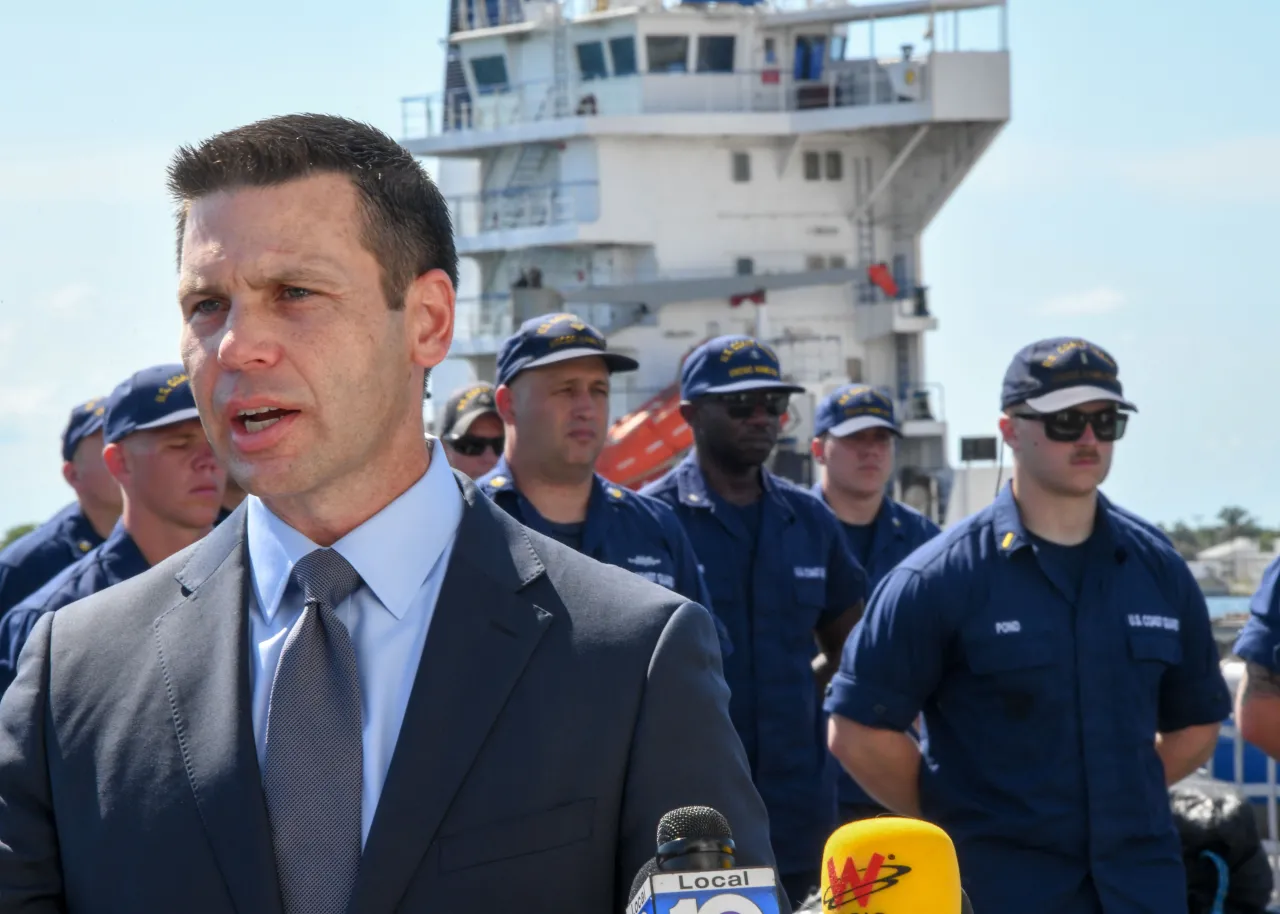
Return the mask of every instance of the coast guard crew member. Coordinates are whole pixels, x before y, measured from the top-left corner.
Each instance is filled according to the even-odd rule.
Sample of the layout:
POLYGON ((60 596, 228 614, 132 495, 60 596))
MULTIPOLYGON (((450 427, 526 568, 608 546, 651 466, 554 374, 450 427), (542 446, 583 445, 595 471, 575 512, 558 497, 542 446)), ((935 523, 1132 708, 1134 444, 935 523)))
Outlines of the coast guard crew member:
MULTIPOLYGON (((628 356, 608 351, 604 335, 574 315, 560 313, 531 318, 503 343, 497 361, 495 403, 505 428, 505 451, 495 467, 476 482, 481 490, 518 521, 600 561, 622 567, 713 610, 693 549, 674 512, 666 504, 616 485, 593 471, 606 441, 611 373, 634 371, 639 364, 628 356)), ((721 653, 729 651, 725 630, 721 630, 721 653)))
POLYGON ((119 517, 121 506, 119 487, 103 463, 102 421, 104 401, 97 397, 73 408, 62 436, 63 477, 76 493, 76 500, 43 524, 0 551, 0 616, 103 541, 119 517))
MULTIPOLYGON (((938 525, 912 508, 885 495, 894 470, 895 438, 901 436, 892 401, 884 393, 864 384, 848 384, 826 395, 816 410, 811 450, 820 475, 812 490, 838 517, 853 555, 866 572, 871 593, 887 573, 915 549, 940 532, 938 525)), ((888 812, 842 770, 837 773, 839 816, 843 823, 888 812)))
POLYGON ((957 846, 962 876, 976 911, 1057 914, 1176 914, 1188 911, 1185 876, 1166 789, 1209 759, 1230 704, 1204 599, 1186 564, 1162 537, 1113 506, 1099 491, 1133 406, 1125 400, 1114 359, 1098 346, 1081 339, 1057 338, 1031 344, 1016 354, 1004 378, 1000 432, 1016 457, 1013 478, 991 505, 925 544, 886 576, 848 644, 826 699, 832 751, 870 794, 895 812, 923 816, 947 829, 957 846), (924 711, 923 753, 903 732, 924 711))
POLYGON ((18 658, 32 628, 41 616, 135 576, 201 538, 212 528, 223 494, 225 472, 215 459, 199 419, 186 372, 176 363, 145 368, 117 386, 105 403, 103 461, 123 493, 123 514, 107 539, 16 606, 0 623, 0 690, 6 689, 16 674, 18 658))
POLYGON ((641 491, 674 507, 700 559, 716 612, 725 622, 734 650, 724 665, 731 692, 731 716, 746 749, 755 781, 767 807, 780 877, 789 897, 798 905, 820 881, 818 867, 824 844, 836 824, 835 766, 825 748, 820 693, 836 666, 845 639, 860 615, 866 595, 866 576, 850 553, 835 517, 813 495, 772 474, 764 465, 777 440, 790 395, 804 390, 783 380, 774 350, 747 336, 726 336, 707 341, 687 357, 681 373, 682 414, 694 433, 695 449, 681 464, 641 491))
POLYGON ((1280 759, 1280 559, 1275 559, 1265 569, 1259 588, 1250 603, 1250 617, 1238 636, 1232 652, 1246 662, 1236 700, 1236 720, 1243 738, 1273 758, 1280 759))
POLYGON ((450 465, 472 479, 477 479, 493 469, 502 453, 504 428, 494 401, 493 385, 483 382, 462 386, 454 392, 446 403, 439 435, 450 465))

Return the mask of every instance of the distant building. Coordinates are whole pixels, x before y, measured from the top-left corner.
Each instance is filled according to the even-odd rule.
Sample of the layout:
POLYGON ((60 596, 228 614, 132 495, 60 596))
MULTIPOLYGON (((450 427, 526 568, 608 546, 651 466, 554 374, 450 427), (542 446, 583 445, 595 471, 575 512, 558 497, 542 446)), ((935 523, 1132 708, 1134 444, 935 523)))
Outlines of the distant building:
POLYGON ((1202 566, 1204 579, 1215 578, 1223 582, 1234 592, 1252 592, 1257 586, 1267 565, 1277 557, 1276 549, 1263 550, 1258 540, 1241 536, 1205 549, 1196 555, 1194 565, 1202 566))
POLYGON ((1216 566, 1210 563, 1197 560, 1187 562, 1190 569, 1205 596, 1225 596, 1230 595, 1230 588, 1227 582, 1218 576, 1216 566))

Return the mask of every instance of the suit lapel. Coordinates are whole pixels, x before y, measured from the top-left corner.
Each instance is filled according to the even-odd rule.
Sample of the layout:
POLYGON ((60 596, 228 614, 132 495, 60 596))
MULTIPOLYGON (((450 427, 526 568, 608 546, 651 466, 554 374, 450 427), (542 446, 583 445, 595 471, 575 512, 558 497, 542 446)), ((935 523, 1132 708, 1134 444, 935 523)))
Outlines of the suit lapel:
POLYGON ((462 482, 466 504, 388 773, 362 859, 359 877, 348 911, 369 914, 393 911, 422 860, 475 758, 552 617, 516 592, 544 571, 523 529, 494 506, 468 482, 462 482), (477 555, 484 558, 484 569, 472 563, 477 555))
POLYGON ((194 796, 211 845, 236 909, 244 914, 272 914, 281 910, 272 844, 252 730, 247 655, 248 573, 244 507, 240 507, 198 545, 178 576, 185 598, 158 619, 154 626, 174 722, 194 796))

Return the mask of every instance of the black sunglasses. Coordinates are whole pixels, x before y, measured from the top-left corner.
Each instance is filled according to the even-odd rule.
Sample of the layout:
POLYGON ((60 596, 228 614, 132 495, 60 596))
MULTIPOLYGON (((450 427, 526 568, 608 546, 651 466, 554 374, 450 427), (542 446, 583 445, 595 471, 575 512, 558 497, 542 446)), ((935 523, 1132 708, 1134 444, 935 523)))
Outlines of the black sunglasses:
POLYGON ((785 414, 791 394, 784 392, 742 391, 733 393, 715 394, 708 398, 722 405, 731 419, 742 420, 750 418, 758 408, 763 408, 768 415, 776 417, 785 414))
POLYGON ((1045 437, 1054 442, 1075 442, 1082 436, 1087 425, 1091 425, 1098 442, 1112 442, 1121 438, 1126 430, 1128 415, 1112 407, 1094 413, 1072 408, 1050 413, 1015 413, 1017 417, 1044 423, 1045 437))
POLYGON ((484 437, 465 435, 446 438, 451 447, 459 453, 465 456, 472 457, 482 454, 486 448, 490 448, 496 456, 500 456, 503 450, 504 442, 504 436, 492 437, 484 437))

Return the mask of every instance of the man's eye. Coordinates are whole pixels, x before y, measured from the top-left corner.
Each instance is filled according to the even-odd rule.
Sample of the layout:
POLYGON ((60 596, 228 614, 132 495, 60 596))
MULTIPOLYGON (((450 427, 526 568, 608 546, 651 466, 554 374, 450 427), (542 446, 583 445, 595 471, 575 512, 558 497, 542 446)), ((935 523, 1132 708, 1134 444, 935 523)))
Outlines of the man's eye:
POLYGON ((217 311, 221 307, 221 303, 214 299, 206 299, 196 303, 192 309, 194 314, 211 314, 217 311))
POLYGON ((297 300, 310 296, 312 293, 308 290, 296 287, 286 287, 282 290, 282 294, 285 298, 297 300))

